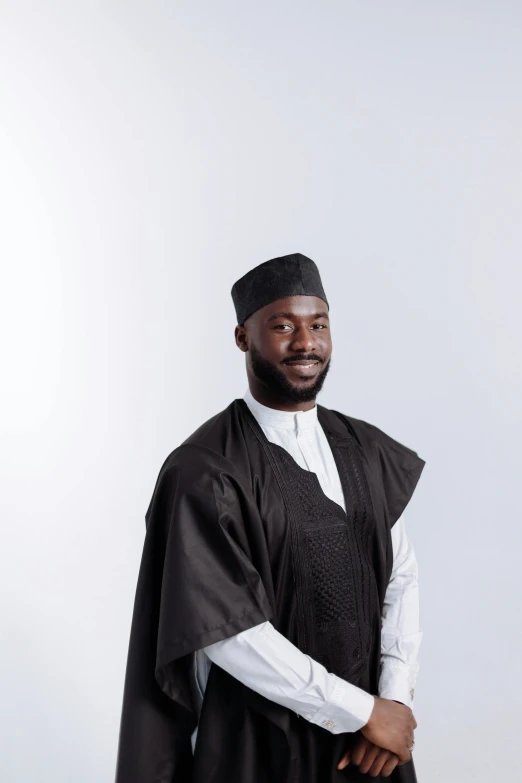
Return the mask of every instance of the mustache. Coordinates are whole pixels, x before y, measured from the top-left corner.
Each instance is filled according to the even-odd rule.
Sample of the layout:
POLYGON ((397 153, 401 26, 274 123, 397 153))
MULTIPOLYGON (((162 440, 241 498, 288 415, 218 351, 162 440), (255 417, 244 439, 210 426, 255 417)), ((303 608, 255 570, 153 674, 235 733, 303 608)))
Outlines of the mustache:
POLYGON ((315 354, 310 355, 296 355, 282 361, 282 363, 288 363, 294 361, 318 361, 322 363, 324 359, 315 354))

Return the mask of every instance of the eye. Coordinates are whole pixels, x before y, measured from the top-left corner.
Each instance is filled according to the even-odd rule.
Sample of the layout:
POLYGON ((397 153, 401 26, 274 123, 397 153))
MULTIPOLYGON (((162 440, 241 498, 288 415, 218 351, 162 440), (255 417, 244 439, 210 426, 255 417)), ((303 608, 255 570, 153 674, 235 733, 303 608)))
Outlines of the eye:
POLYGON ((277 325, 273 328, 278 329, 284 328, 286 327, 291 328, 291 326, 287 324, 280 324, 278 325, 277 325))
POLYGON ((327 325, 323 324, 314 324, 314 326, 317 326, 321 328, 322 329, 326 329, 328 328, 327 325))

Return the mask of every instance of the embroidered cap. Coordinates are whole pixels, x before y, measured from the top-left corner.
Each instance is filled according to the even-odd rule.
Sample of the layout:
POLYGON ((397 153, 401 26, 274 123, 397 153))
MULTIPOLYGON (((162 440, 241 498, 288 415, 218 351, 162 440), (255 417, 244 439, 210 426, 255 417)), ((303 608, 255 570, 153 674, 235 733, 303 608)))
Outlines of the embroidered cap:
POLYGON ((234 283, 231 293, 236 313, 238 325, 242 325, 247 318, 260 308, 278 299, 290 296, 303 295, 316 296, 320 298, 328 305, 317 266, 313 260, 300 253, 294 253, 265 261, 252 269, 234 283))

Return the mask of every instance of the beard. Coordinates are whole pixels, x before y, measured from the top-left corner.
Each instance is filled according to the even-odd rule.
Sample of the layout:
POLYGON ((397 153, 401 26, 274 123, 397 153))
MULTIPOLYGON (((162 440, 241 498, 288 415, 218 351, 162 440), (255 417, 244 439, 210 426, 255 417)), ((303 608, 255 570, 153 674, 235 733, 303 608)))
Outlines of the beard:
POLYGON ((250 349, 250 366, 255 377, 278 399, 287 403, 293 403, 308 402, 314 400, 321 390, 331 365, 331 358, 325 365, 311 385, 305 386, 300 386, 290 381, 283 371, 269 361, 263 358, 255 346, 251 342, 250 349))

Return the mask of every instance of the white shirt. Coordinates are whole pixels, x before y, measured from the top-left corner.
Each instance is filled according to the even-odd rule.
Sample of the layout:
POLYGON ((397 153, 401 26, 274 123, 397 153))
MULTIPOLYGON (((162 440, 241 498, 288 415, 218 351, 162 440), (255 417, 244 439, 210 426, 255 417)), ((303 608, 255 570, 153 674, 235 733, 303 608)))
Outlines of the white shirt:
MULTIPOLYGON (((267 698, 292 710, 305 719, 334 733, 353 732, 367 724, 374 705, 374 696, 330 672, 321 664, 302 652, 274 627, 269 620, 210 645, 193 654, 193 685, 200 710, 211 664, 215 663, 249 687, 267 698)), ((411 707, 413 703, 414 687, 418 671, 418 651, 422 636, 419 624, 418 570, 414 550, 406 535, 403 514, 392 527, 393 569, 385 596, 382 618, 381 651, 382 667, 378 690, 379 696, 400 701, 411 707)), ((243 398, 269 440, 286 449, 302 468, 315 472, 325 494, 346 510, 343 489, 331 449, 317 415, 317 405, 306 411, 282 411, 259 404, 248 388, 243 398)), ((197 733, 197 727, 192 736, 192 746, 194 750, 197 733)))

